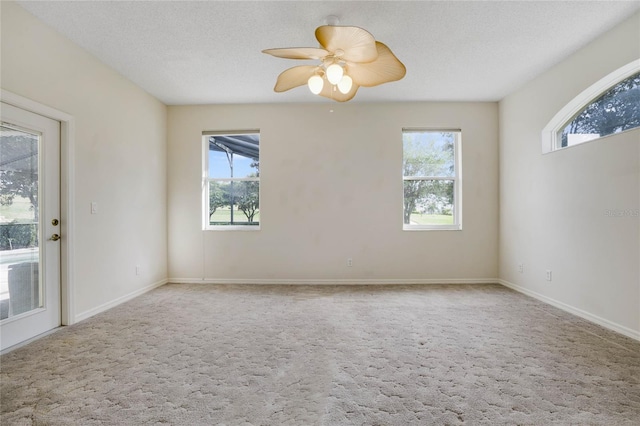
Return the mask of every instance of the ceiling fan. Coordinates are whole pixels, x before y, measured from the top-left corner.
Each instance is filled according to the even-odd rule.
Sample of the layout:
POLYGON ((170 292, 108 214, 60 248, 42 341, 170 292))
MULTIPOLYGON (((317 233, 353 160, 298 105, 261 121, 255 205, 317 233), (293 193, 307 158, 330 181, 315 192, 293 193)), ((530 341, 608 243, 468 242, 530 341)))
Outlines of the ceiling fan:
POLYGON ((358 27, 348 26, 324 25, 316 28, 315 35, 321 47, 317 48, 307 47, 265 49, 263 53, 286 59, 309 59, 322 61, 319 65, 302 65, 287 69, 278 76, 274 91, 283 92, 307 84, 312 93, 341 102, 349 101, 353 98, 360 87, 371 87, 402 79, 406 73, 406 69, 386 45, 378 41, 367 31, 358 27))

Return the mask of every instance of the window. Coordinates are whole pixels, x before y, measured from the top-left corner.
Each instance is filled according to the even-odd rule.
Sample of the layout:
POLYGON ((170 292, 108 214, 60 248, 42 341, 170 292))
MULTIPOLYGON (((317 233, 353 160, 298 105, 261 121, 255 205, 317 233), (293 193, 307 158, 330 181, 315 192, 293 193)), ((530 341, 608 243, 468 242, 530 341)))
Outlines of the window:
POLYGON ((559 132, 558 137, 561 147, 565 147, 577 144, 634 128, 640 127, 640 73, 637 73, 615 85, 594 101, 588 105, 559 132))
POLYGON ((203 134, 205 156, 204 161, 204 192, 203 197, 204 203, 205 229, 259 229, 260 220, 259 195, 260 191, 259 162, 259 131, 248 131, 246 132, 207 132, 203 134))
POLYGON ((403 129, 403 181, 404 187, 403 230, 435 229, 446 230, 461 230, 461 189, 460 166, 460 143, 461 135, 459 130, 435 130, 403 129))
POLYGON ((544 153, 576 145, 610 135, 640 127, 640 61, 635 61, 608 75, 584 91, 563 108, 544 129, 542 135, 542 148, 544 153))

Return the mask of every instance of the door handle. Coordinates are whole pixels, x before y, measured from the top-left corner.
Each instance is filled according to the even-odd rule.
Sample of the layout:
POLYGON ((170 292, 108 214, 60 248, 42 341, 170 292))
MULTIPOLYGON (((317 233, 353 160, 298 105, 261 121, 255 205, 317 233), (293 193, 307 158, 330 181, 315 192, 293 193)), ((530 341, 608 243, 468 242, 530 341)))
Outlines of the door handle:
POLYGON ((61 239, 60 235, 54 233, 50 238, 50 240, 55 241, 57 241, 61 239))

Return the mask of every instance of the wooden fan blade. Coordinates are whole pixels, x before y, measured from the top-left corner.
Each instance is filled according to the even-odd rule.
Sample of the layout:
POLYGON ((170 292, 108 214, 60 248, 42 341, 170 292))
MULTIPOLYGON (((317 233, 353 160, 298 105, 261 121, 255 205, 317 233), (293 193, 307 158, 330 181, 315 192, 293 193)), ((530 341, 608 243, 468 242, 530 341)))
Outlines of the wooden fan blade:
POLYGON ((377 57, 378 53, 375 44, 375 38, 367 31, 358 27, 325 25, 317 28, 315 34, 317 39, 324 48, 334 54, 340 50, 344 53, 339 57, 347 61, 364 63, 374 61, 377 57))
POLYGON ((346 72, 353 80, 354 84, 366 87, 371 87, 385 83, 402 79, 406 73, 406 68, 395 56, 387 46, 380 42, 376 42, 378 56, 375 61, 367 63, 356 63, 348 62, 346 72))
POLYGON ((274 92, 283 92, 299 86, 307 84, 308 79, 316 72, 318 66, 310 65, 305 65, 303 66, 298 66, 290 68, 284 71, 278 76, 276 84, 274 88, 274 92))
POLYGON ((327 50, 319 48, 301 47, 297 48, 286 48, 266 49, 261 52, 277 57, 291 59, 322 59, 330 53, 327 50))
POLYGON ((323 88, 319 95, 339 102, 345 102, 351 100, 355 95, 359 88, 358 84, 353 83, 351 90, 346 94, 344 94, 337 89, 337 87, 332 85, 325 81, 323 88))

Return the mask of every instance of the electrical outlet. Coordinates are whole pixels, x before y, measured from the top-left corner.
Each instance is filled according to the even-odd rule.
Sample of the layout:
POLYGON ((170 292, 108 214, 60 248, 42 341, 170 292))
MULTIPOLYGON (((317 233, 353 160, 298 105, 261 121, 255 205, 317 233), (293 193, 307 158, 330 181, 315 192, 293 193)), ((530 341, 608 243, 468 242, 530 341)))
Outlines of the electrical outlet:
POLYGON ((552 281, 552 271, 550 270, 546 270, 546 274, 545 276, 547 281, 552 281))
POLYGON ((518 266, 518 272, 520 273, 524 273, 524 265, 523 263, 519 263, 518 266))
POLYGON ((352 258, 348 258, 347 261, 347 267, 351 267, 353 266, 353 262, 352 258))

